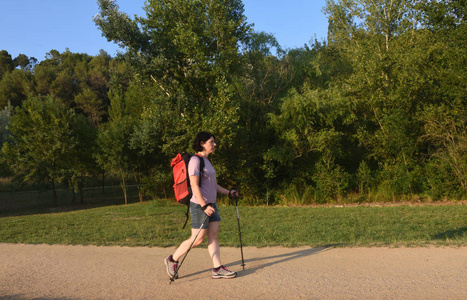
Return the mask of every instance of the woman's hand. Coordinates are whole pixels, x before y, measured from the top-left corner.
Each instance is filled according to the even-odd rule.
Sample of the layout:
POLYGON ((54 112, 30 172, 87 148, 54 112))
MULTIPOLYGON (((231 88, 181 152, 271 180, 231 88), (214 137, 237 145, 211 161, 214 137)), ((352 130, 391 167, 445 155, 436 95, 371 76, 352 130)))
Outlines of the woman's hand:
POLYGON ((215 208, 210 204, 205 204, 207 205, 203 206, 203 210, 206 214, 206 215, 210 216, 215 212, 215 208))
POLYGON ((231 199, 235 199, 233 198, 239 197, 239 194, 237 189, 233 189, 229 191, 229 198, 231 199))

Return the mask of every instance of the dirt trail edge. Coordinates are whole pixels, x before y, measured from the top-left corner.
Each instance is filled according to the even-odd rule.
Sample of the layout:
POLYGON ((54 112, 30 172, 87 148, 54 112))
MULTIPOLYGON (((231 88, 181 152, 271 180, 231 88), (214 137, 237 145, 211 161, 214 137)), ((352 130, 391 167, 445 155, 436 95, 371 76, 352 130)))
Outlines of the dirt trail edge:
POLYGON ((190 252, 180 271, 180 278, 171 284, 163 266, 163 258, 172 252, 174 248, 116 247, 0 244, 0 298, 5 299, 218 299, 231 299, 467 299, 467 247, 367 248, 284 248, 280 247, 266 248, 243 247, 246 269, 242 271, 240 248, 221 248, 222 262, 239 275, 234 279, 210 279, 211 264, 207 249, 197 248, 190 252))

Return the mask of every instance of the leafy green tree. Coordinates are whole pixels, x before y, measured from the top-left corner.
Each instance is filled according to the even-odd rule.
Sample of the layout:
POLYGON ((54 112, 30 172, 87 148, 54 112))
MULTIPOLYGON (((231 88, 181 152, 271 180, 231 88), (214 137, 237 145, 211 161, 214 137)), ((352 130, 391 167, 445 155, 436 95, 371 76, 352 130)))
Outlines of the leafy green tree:
POLYGON ((0 108, 6 107, 9 103, 15 107, 20 106, 23 101, 30 95, 34 94, 34 80, 33 75, 29 72, 22 70, 16 69, 11 72, 5 74, 0 81, 0 108))
POLYGON ((238 54, 238 45, 244 40, 249 28, 243 15, 243 6, 241 2, 236 0, 212 1, 205 0, 199 1, 178 0, 164 1, 149 1, 145 7, 147 18, 140 17, 132 20, 124 13, 118 11, 118 6, 115 1, 107 0, 100 0, 99 4, 101 11, 94 21, 106 37, 133 52, 147 66, 149 73, 163 90, 169 95, 173 94, 181 88, 186 95, 196 101, 206 102, 215 95, 216 85, 219 75, 229 76, 237 68, 238 54))
MULTIPOLYGON (((156 106, 170 107, 168 113, 170 117, 161 138, 164 142, 162 149, 168 157, 187 147, 196 133, 201 130, 212 130, 222 142, 218 148, 220 154, 232 147, 237 131, 239 102, 233 82, 233 78, 242 72, 241 57, 239 53, 240 45, 245 42, 250 28, 245 21, 242 2, 237 0, 211 1, 206 0, 198 1, 179 0, 163 1, 148 1, 145 7, 147 17, 136 17, 133 21, 126 14, 119 11, 116 1, 99 0, 100 12, 94 20, 107 39, 115 42, 128 50, 126 56, 129 62, 144 82, 150 78, 164 95, 158 97, 156 106)), ((222 159, 223 155, 219 155, 219 176, 227 175, 226 161, 222 159)), ((155 111, 150 103, 146 103, 145 118, 152 119, 147 114, 155 111)))
POLYGON ((53 192, 53 201, 54 207, 58 205, 56 190, 56 184, 62 180, 64 173, 68 167, 68 161, 77 142, 75 137, 72 131, 71 124, 74 117, 74 111, 68 109, 58 101, 50 97, 43 99, 40 97, 32 97, 24 101, 22 106, 16 108, 13 115, 10 119, 9 129, 10 135, 7 142, 3 144, 2 153, 8 163, 16 176, 27 182, 32 181, 51 184, 53 192))
POLYGON ((467 19, 465 7, 466 7, 467 3, 465 0, 424 0, 419 3, 420 8, 420 12, 421 12, 426 24, 430 29, 435 31, 455 29, 455 28, 464 26, 467 19))
MULTIPOLYGON (((336 82, 340 85, 349 104, 349 113, 345 122, 354 128, 354 137, 365 147, 366 153, 360 166, 367 166, 369 170, 359 166, 360 180, 367 174, 372 173, 379 192, 391 199, 397 195, 418 193, 428 186, 427 181, 434 187, 433 181, 423 172, 426 157, 435 154, 438 160, 440 156, 445 157, 444 170, 450 169, 447 157, 442 155, 447 146, 432 139, 423 138, 433 116, 432 111, 445 107, 462 107, 465 103, 465 64, 461 62, 465 54, 465 15, 459 8, 463 1, 328 1, 325 11, 329 16, 329 44, 339 50, 351 67, 351 73, 336 82)), ((428 168, 432 162, 428 159, 428 168)), ((457 152, 460 158, 462 152, 457 152)))
POLYGON ((8 128, 9 121, 11 117, 13 109, 13 107, 9 103, 4 109, 0 111, 0 148, 7 139, 8 135, 9 135, 8 128))
POLYGON ((72 107, 72 102, 74 98, 74 94, 76 93, 76 83, 74 79, 73 64, 73 55, 68 52, 62 54, 56 50, 51 50, 46 56, 46 60, 43 61, 36 66, 35 67, 35 74, 36 90, 39 95, 45 96, 49 95, 60 100, 69 107, 72 107))
POLYGON ((311 185, 315 187, 315 199, 319 204, 343 195, 348 190, 348 176, 346 172, 337 162, 344 156, 345 140, 342 131, 342 123, 346 113, 345 100, 337 89, 322 90, 318 89, 313 90, 308 88, 302 92, 292 89, 287 96, 282 99, 280 114, 270 114, 270 121, 275 130, 279 141, 269 149, 265 156, 267 162, 266 166, 272 171, 267 176, 279 177, 281 182, 286 185, 292 184, 301 188, 311 185), (274 170, 274 165, 280 166, 274 170))
MULTIPOLYGON (((10 104, 9 105, 4 108, 4 109, 0 111, 0 150, 5 142, 6 142, 9 135, 8 125, 12 114, 13 108, 10 104)), ((10 172, 10 168, 6 162, 7 161, 2 158, 4 157, 0 157, 0 176, 10 175, 11 171, 10 172)))
POLYGON ((76 95, 74 100, 78 107, 84 114, 89 116, 90 120, 95 124, 99 124, 101 122, 102 116, 106 113, 104 109, 106 107, 103 102, 87 85, 83 85, 80 93, 76 95))
POLYGON ((133 176, 138 184, 140 200, 146 195, 150 194, 158 197, 167 197, 169 192, 168 188, 172 186, 172 178, 169 164, 171 151, 164 150, 164 138, 167 125, 172 123, 173 113, 164 93, 160 90, 152 80, 148 79, 144 80, 137 75, 131 82, 125 94, 126 112, 135 122, 131 136, 129 138, 129 149, 133 152, 131 164, 133 176))
POLYGON ((107 110, 109 102, 107 94, 110 87, 110 64, 112 59, 105 51, 101 51, 98 56, 92 57, 86 54, 82 54, 72 53, 68 50, 62 53, 52 49, 47 55, 46 59, 35 67, 35 79, 37 92, 41 95, 50 95, 60 100, 68 106, 76 108, 85 115, 97 126, 103 120, 107 119, 107 110))
POLYGON ((316 40, 312 44, 306 45, 302 48, 289 50, 286 57, 293 69, 293 86, 298 87, 305 86, 311 88, 327 88, 332 84, 350 75, 352 70, 344 51, 340 48, 333 44, 329 45, 325 42, 320 42, 316 40))
POLYGON ((85 67, 86 71, 82 75, 83 77, 80 81, 80 93, 75 98, 75 102, 80 109, 91 119, 93 123, 97 125, 107 118, 107 108, 109 104, 108 94, 110 87, 110 76, 111 68, 110 66, 112 59, 105 51, 101 50, 98 56, 93 57, 85 67))
POLYGON ((93 157, 96 152, 97 129, 91 121, 83 115, 76 114, 70 123, 71 130, 76 141, 76 145, 71 150, 69 158, 66 162, 64 173, 64 180, 67 180, 69 188, 73 191, 73 202, 75 202, 75 194, 79 193, 81 204, 84 204, 84 193, 83 189, 85 185, 85 181, 87 177, 97 177, 100 171, 95 160, 93 157))
POLYGON ((122 189, 124 194, 125 204, 128 204, 127 187, 127 179, 131 174, 132 167, 131 162, 132 151, 129 148, 129 138, 132 134, 134 123, 131 117, 125 114, 125 105, 122 91, 112 92, 110 97, 111 103, 109 112, 110 116, 109 122, 100 127, 97 136, 97 145, 98 149, 95 154, 98 164, 111 175, 119 176, 122 189))
POLYGON ((13 61, 13 65, 16 69, 16 67, 20 67, 21 70, 28 71, 33 71, 34 67, 37 63, 37 59, 33 57, 30 58, 24 54, 19 54, 13 61))
POLYGON ((426 162, 427 178, 427 185, 430 189, 430 194, 435 198, 465 198, 466 158, 465 144, 466 94, 467 67, 465 63, 467 52, 466 36, 467 30, 465 11, 465 1, 459 0, 457 1, 422 1, 420 5, 423 26, 427 28, 424 32, 424 44, 418 46, 424 50, 419 52, 420 62, 415 63, 423 70, 421 77, 425 80, 419 89, 417 95, 426 99, 426 105, 419 115, 423 126, 423 135, 420 139, 421 145, 429 158, 426 162))
POLYGON ((329 16, 329 38, 331 45, 341 50, 351 67, 352 73, 341 81, 342 86, 350 103, 348 121, 355 126, 355 136, 367 150, 367 161, 377 161, 379 170, 389 184, 388 188, 399 194, 415 193, 416 176, 412 173, 418 161, 416 146, 421 127, 415 116, 421 99, 413 96, 415 86, 407 87, 400 83, 412 81, 411 74, 404 72, 407 68, 412 69, 411 62, 415 57, 417 50, 414 38, 417 34, 420 23, 414 6, 417 1, 373 1, 367 0, 349 1, 328 1, 325 11, 329 16), (400 172, 392 170, 404 170, 405 184, 399 184, 400 172))
POLYGON ((236 182, 247 183, 242 185, 243 192, 254 195, 260 199, 262 194, 267 194, 267 203, 271 200, 270 196, 274 183, 269 178, 265 181, 264 159, 263 155, 274 139, 274 132, 268 124, 268 114, 277 111, 280 97, 284 94, 291 85, 293 76, 288 67, 288 61, 280 59, 286 55, 273 35, 262 32, 251 32, 242 48, 241 59, 243 71, 234 78, 235 92, 239 100, 237 135, 234 142, 236 146, 229 152, 225 156, 236 163, 229 165, 229 169, 232 175, 232 185, 236 182), (278 57, 274 56, 275 51, 278 57))
MULTIPOLYGON (((328 1, 325 10, 329 17, 329 34, 327 43, 315 42, 302 48, 283 51, 273 36, 262 32, 256 32, 246 23, 241 2, 222 0, 215 1, 161 0, 148 1, 145 6, 146 16, 132 18, 118 10, 117 1, 99 0, 100 14, 93 19, 107 39, 115 42, 128 51, 117 60, 109 63, 113 71, 107 76, 103 70, 92 76, 97 83, 104 82, 109 78, 112 91, 121 90, 112 103, 110 120, 101 133, 101 152, 109 147, 119 151, 107 153, 103 165, 124 177, 137 174, 147 180, 152 176, 163 185, 167 184, 165 161, 176 152, 185 150, 198 130, 212 130, 220 142, 214 159, 221 180, 234 184, 235 178, 248 183, 250 194, 270 193, 274 189, 297 190, 296 186, 306 186, 306 190, 318 203, 339 198, 352 189, 364 193, 379 193, 381 200, 421 193, 430 186, 455 179, 451 192, 463 184, 453 167, 453 158, 447 154, 462 146, 462 126, 440 132, 458 132, 457 147, 451 146, 434 137, 436 130, 429 126, 434 110, 465 106, 465 19, 461 9, 463 1, 365 0, 328 1), (446 173, 439 172, 436 183, 429 180, 424 172, 442 161, 446 173), (121 162, 121 167, 109 163, 115 160, 121 162), (129 139, 123 140, 122 131, 129 139)), ((93 93, 102 100, 94 86, 107 86, 86 82, 87 89, 81 84, 76 102, 94 103, 93 93)), ((99 57, 91 68, 84 64, 76 70, 86 78, 91 71, 107 65, 105 57, 99 57)), ((463 114, 449 116, 454 124, 460 124, 463 114)), ((457 150, 457 159, 462 161, 464 152, 457 150)))
POLYGON ((452 110, 444 106, 433 107, 425 112, 425 118, 426 118, 424 139, 429 141, 434 150, 431 154, 427 167, 429 174, 428 181, 433 191, 433 196, 437 197, 454 197, 463 198, 467 193, 467 130, 465 121, 466 117, 466 113, 465 106, 461 107, 457 107, 452 110))
POLYGON ((0 53, 0 80, 2 79, 3 75, 7 73, 12 71, 14 68, 13 60, 12 59, 11 54, 7 53, 9 52, 5 50, 1 50, 0 53))

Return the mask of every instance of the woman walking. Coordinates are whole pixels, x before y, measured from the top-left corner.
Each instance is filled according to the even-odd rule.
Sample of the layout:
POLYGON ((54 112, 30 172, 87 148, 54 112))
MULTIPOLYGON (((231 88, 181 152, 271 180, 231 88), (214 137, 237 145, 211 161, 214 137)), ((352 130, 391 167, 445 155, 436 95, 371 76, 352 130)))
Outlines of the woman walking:
POLYGON ((191 237, 180 244, 174 253, 164 259, 167 273, 171 278, 178 278, 178 274, 176 274, 178 267, 178 260, 189 250, 191 245, 195 247, 201 244, 207 235, 208 238, 208 251, 211 257, 213 265, 212 274, 212 278, 234 278, 237 274, 229 270, 221 264, 218 236, 221 220, 216 202, 217 197, 217 193, 232 196, 239 196, 236 190, 228 190, 218 185, 216 181, 216 172, 209 160, 208 156, 214 152, 216 145, 214 135, 208 132, 199 132, 193 142, 193 149, 198 153, 190 159, 188 166, 188 173, 193 194, 190 203, 190 208, 192 220, 192 224, 191 237), (204 170, 200 172, 200 159, 204 159, 204 170), (207 214, 208 218, 201 230, 199 230, 207 214), (202 174, 201 186, 199 186, 200 178, 200 173, 202 174), (198 233, 197 240, 193 241, 198 233))

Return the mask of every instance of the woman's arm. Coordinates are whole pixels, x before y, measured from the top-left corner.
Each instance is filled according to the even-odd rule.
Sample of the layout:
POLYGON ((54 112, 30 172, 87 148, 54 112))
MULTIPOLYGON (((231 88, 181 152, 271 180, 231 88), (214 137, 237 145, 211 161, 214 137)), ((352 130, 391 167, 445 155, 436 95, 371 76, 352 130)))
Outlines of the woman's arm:
POLYGON ((222 194, 227 195, 229 194, 229 190, 228 190, 224 188, 219 185, 217 185, 217 192, 222 194))
POLYGON ((224 188, 219 185, 217 185, 217 192, 222 194, 231 196, 236 195, 238 198, 238 191, 236 190, 229 190, 224 188), (231 195, 229 195, 230 193, 231 191, 231 195))

